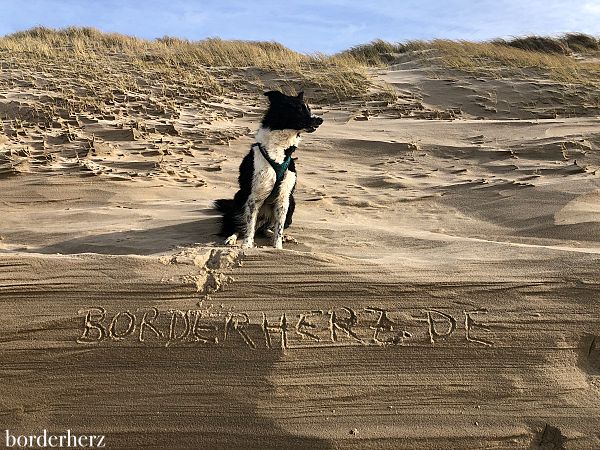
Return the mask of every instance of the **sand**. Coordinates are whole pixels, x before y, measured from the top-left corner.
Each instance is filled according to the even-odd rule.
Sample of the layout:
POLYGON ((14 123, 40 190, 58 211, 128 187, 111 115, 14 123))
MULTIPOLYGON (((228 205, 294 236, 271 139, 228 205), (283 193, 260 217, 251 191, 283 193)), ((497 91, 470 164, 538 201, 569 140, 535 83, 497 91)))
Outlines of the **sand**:
MULTIPOLYGON (((600 447, 600 316, 598 307, 600 204, 600 120, 597 109, 586 104, 584 94, 545 80, 500 80, 420 67, 412 61, 372 74, 398 91, 397 102, 348 102, 312 108, 326 121, 316 134, 305 135, 298 151, 297 209, 284 251, 273 250, 263 237, 252 250, 223 247, 211 201, 235 194, 238 166, 251 143, 266 101, 258 94, 229 95, 209 103, 182 98, 169 110, 151 110, 149 99, 121 92, 102 114, 76 113, 62 117, 43 117, 44 87, 4 83, 0 92, 0 210, 0 361, 0 415, 5 428, 22 435, 47 430, 105 434, 108 448, 335 448, 344 449, 549 448, 588 449, 600 447)), ((20 79, 7 69, 2 79, 20 79)))

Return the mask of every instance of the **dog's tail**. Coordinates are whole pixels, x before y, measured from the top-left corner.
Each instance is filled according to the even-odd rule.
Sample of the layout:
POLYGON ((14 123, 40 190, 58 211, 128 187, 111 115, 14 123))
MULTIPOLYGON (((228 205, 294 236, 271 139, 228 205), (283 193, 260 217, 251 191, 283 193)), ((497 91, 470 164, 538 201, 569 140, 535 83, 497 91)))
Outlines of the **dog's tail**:
POLYGON ((233 213, 234 207, 234 200, 232 199, 217 199, 219 200, 215 200, 213 204, 214 208, 220 212, 225 215, 233 213))
POLYGON ((220 199, 213 202, 213 207, 222 214, 221 230, 218 234, 221 236, 230 236, 237 231, 237 223, 235 215, 235 201, 232 199, 220 199))

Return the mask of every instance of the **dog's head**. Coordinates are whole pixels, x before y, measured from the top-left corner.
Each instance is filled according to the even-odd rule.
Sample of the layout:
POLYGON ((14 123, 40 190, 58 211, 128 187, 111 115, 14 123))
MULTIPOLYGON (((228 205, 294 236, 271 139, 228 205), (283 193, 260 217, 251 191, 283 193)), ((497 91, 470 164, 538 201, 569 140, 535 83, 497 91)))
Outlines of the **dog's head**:
POLYGON ((289 96, 277 91, 269 91, 264 94, 269 98, 270 104, 269 108, 262 121, 262 126, 274 130, 283 130, 288 129, 295 130, 299 132, 314 132, 323 122, 322 118, 312 115, 310 109, 303 99, 304 93, 300 92, 297 96, 289 96))

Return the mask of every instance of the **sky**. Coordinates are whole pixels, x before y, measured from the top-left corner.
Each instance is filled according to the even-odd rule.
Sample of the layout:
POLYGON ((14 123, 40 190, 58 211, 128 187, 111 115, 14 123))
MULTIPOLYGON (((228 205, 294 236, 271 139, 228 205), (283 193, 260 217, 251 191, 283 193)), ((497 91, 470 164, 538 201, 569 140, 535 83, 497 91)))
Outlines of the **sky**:
POLYGON ((312 0, 305 1, 287 0, 167 0, 0 0, 0 36, 39 25, 55 28, 70 26, 91 26, 107 32, 116 32, 151 39, 168 35, 193 40, 214 37, 233 39, 277 41, 295 50, 307 53, 317 52, 332 53, 378 38, 393 41, 442 38, 478 40, 534 34, 551 35, 575 31, 596 35, 600 35, 600 0, 563 1, 547 0, 312 0))

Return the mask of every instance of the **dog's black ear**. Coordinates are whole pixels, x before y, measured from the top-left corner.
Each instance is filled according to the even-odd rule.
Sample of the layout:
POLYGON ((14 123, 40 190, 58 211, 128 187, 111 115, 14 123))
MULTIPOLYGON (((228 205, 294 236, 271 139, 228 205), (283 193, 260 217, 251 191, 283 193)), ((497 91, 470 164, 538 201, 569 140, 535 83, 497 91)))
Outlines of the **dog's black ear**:
POLYGON ((275 100, 284 96, 282 95, 285 95, 278 91, 269 91, 264 93, 264 95, 268 97, 270 102, 272 103, 275 100))
POLYGON ((297 98, 302 101, 303 101, 304 97, 304 91, 302 91, 298 93, 297 98))

